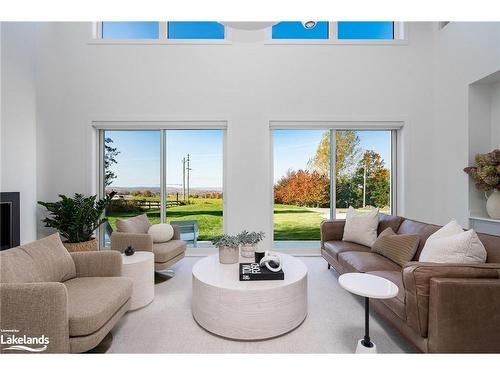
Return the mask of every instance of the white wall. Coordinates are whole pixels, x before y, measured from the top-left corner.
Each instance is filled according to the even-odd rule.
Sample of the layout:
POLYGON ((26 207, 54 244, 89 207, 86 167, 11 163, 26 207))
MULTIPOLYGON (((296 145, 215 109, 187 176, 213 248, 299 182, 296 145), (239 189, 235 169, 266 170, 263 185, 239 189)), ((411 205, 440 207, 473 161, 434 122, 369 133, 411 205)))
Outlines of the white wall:
POLYGON ((21 221, 20 236, 21 243, 25 243, 36 239, 36 141, 36 103, 35 80, 35 51, 34 36, 35 28, 34 24, 13 23, 1 22, 1 187, 1 191, 15 191, 20 192, 20 217, 21 221))
POLYGON ((236 41, 230 45, 90 45, 91 25, 87 23, 71 24, 52 23, 39 25, 39 53, 37 61, 38 133, 37 153, 38 169, 38 199, 55 199, 59 193, 90 192, 95 191, 94 135, 90 121, 111 118, 126 119, 213 118, 229 120, 227 147, 227 221, 229 233, 245 228, 272 231, 269 126, 269 119, 335 119, 339 118, 370 119, 392 118, 406 120, 404 167, 405 185, 399 189, 404 196, 401 213, 416 219, 435 222, 433 208, 434 186, 429 181, 429 167, 433 162, 432 71, 432 43, 434 23, 416 23, 408 25, 409 44, 403 46, 265 45, 262 31, 251 35, 236 31, 232 34, 236 41))
MULTIPOLYGON (((433 108, 435 114, 434 121, 435 125, 432 135, 434 139, 434 174, 432 179, 434 187, 435 207, 433 216, 435 221, 439 223, 445 222, 451 218, 455 218, 464 226, 468 226, 469 205, 468 194, 469 185, 468 176, 461 170, 469 164, 469 134, 480 130, 474 123, 468 123, 468 112, 469 104, 468 100, 469 84, 495 72, 500 69, 500 23, 469 23, 451 22, 442 31, 435 30, 435 47, 434 92, 435 104, 433 108)), ((486 148, 483 152, 491 151, 486 148)))

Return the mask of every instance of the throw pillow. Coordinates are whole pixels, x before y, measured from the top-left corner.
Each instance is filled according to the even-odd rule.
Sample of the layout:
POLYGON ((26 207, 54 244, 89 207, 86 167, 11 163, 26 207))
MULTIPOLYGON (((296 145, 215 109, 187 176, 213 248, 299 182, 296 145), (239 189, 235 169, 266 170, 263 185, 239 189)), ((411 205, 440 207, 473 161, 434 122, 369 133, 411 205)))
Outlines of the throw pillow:
POLYGON ((374 209, 368 213, 358 213, 353 207, 349 207, 346 215, 346 219, 343 236, 343 241, 348 241, 371 247, 377 238, 377 232, 379 217, 379 209, 374 209))
POLYGON ((455 219, 452 219, 451 221, 429 236, 427 240, 446 237, 448 236, 462 233, 463 231, 462 227, 459 225, 455 219))
POLYGON ((450 263, 458 263, 462 264, 471 263, 486 263, 487 253, 483 245, 474 230, 465 231, 453 220, 428 238, 422 251, 419 258, 419 262, 450 263))
POLYGON ((392 228, 389 227, 382 232, 372 246, 372 251, 373 251, 393 261, 402 267, 404 267, 406 263, 412 260, 417 250, 420 239, 418 235, 410 234, 405 234, 397 235, 392 228))
POLYGON ((117 232, 135 233, 147 233, 151 225, 148 219, 146 214, 142 214, 128 219, 122 220, 124 219, 118 219, 116 222, 117 232))
POLYGON ((147 234, 151 235, 154 243, 159 243, 166 242, 171 240, 174 234, 174 230, 171 224, 153 224, 149 229, 147 234))

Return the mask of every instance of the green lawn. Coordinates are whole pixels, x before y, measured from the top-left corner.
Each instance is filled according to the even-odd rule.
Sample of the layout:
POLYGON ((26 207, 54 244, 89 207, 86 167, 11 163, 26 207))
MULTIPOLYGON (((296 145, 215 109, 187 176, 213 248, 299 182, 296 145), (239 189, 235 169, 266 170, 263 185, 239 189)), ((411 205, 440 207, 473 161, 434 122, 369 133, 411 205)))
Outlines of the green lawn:
MULTIPOLYGON (((199 230, 199 240, 209 240, 223 233, 222 210, 222 199, 198 198, 191 198, 192 204, 174 207, 167 209, 167 222, 181 220, 198 220, 199 230)), ((112 213, 108 215, 109 222, 114 230, 116 227, 116 218, 131 217, 142 213, 140 212, 132 212, 130 213, 112 213)), ((160 210, 148 210, 146 212, 151 223, 160 223, 160 210)))
MULTIPOLYGON (((324 219, 320 213, 308 208, 290 205, 274 204, 274 240, 320 240, 320 223, 324 219)), ((210 240, 216 236, 223 234, 222 199, 200 198, 191 198, 192 204, 188 205, 169 208, 167 210, 167 221, 176 220, 198 220, 199 224, 199 240, 203 241, 210 240)), ((131 217, 142 213, 140 212, 131 212, 129 213, 112 213, 108 215, 109 222, 114 230, 116 227, 116 218, 131 217)), ((160 223, 160 214, 159 210, 147 210, 148 219, 153 223, 160 223)), ((338 212, 345 212, 345 209, 339 209, 338 212)), ((387 210, 381 210, 382 213, 387 210)))
POLYGON ((304 207, 290 205, 276 204, 274 206, 274 240, 320 240, 320 223, 324 219, 321 214, 304 207))

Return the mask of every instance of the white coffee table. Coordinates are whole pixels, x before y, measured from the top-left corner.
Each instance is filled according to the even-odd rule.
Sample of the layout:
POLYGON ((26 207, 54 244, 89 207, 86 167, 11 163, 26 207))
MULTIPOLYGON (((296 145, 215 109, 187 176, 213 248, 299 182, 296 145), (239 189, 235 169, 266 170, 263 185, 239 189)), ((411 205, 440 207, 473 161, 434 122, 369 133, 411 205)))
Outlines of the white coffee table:
MULTIPOLYGON (((307 316, 307 268, 303 262, 296 258, 285 254, 279 254, 281 258, 285 275, 285 280, 267 281, 239 281, 239 264, 219 264, 218 255, 206 257, 197 262, 194 266, 192 272, 193 277, 192 314, 197 323, 208 331, 226 338, 241 340, 261 340, 285 334, 300 325, 307 316)), ((241 263, 251 263, 252 259, 240 258, 241 263)))
POLYGON ((384 299, 394 298, 398 293, 398 288, 393 282, 378 276, 362 273, 346 273, 341 275, 338 280, 340 285, 349 292, 365 297, 365 333, 364 338, 358 341, 356 353, 376 353, 377 351, 375 343, 370 339, 369 332, 369 298, 384 299))
POLYGON ((131 305, 130 310, 136 310, 149 304, 154 298, 154 255, 152 252, 142 251, 136 251, 133 255, 129 256, 122 254, 123 265, 122 268, 122 276, 133 278, 133 289, 131 299, 131 305))

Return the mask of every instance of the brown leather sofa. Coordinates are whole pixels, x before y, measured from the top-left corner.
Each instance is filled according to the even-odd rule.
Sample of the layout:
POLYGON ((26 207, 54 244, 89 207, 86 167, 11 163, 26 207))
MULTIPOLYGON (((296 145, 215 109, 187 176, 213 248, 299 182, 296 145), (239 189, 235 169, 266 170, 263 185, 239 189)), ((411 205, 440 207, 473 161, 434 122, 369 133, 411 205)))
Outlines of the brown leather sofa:
POLYGON ((340 274, 347 272, 364 272, 380 276, 390 280, 399 287, 399 293, 396 297, 386 300, 371 300, 373 309, 389 322, 420 351, 432 353, 487 352, 500 353, 500 237, 484 234, 477 234, 488 252, 486 264, 443 264, 418 262, 419 255, 428 237, 441 227, 396 216, 380 215, 378 234, 390 226, 397 234, 418 234, 421 238, 415 258, 403 267, 361 245, 342 241, 345 220, 326 220, 321 223, 321 253, 328 263, 340 274))

